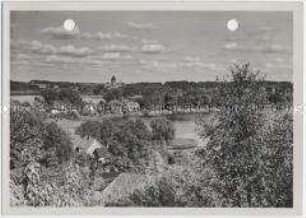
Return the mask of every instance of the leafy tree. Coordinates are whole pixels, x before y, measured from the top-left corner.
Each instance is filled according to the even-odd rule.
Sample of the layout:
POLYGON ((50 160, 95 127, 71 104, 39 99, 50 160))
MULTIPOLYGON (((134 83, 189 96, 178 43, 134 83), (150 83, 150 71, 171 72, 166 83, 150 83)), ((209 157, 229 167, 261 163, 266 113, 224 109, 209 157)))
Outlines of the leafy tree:
POLYGON ((46 133, 44 136, 44 148, 48 153, 49 151, 49 156, 51 159, 55 157, 56 157, 58 163, 63 163, 69 161, 72 157, 74 153, 73 150, 73 146, 71 141, 69 137, 66 132, 59 127, 57 125, 55 122, 52 122, 46 125, 46 133))
POLYGON ((27 164, 27 165, 21 174, 25 177, 25 181, 23 185, 18 185, 11 179, 11 206, 35 206, 33 207, 50 206, 64 207, 71 206, 82 206, 95 205, 96 200, 93 195, 93 193, 89 186, 89 180, 82 174, 77 166, 70 164, 66 164, 51 170, 46 168, 34 161, 27 164))
POLYGON ((87 121, 83 123, 78 127, 77 128, 75 132, 78 135, 82 138, 87 137, 89 140, 89 136, 90 137, 98 139, 100 135, 100 122, 96 121, 87 121))
POLYGON ((107 89, 106 92, 103 97, 107 102, 110 102, 114 100, 119 100, 123 97, 122 90, 121 88, 115 88, 113 89, 107 89))
POLYGON ((99 141, 108 148, 108 150, 113 156, 112 161, 115 166, 121 170, 129 169, 133 166, 142 168, 146 164, 147 158, 147 149, 149 145, 151 137, 150 132, 147 127, 142 120, 138 119, 125 119, 107 118, 100 121, 99 134, 99 141))
POLYGON ((137 98, 136 100, 135 98, 135 103, 136 101, 139 105, 141 110, 142 110, 149 107, 149 106, 144 98, 137 98))
POLYGON ((150 125, 152 129, 152 139, 157 141, 161 143, 166 142, 167 144, 174 139, 175 135, 175 129, 173 123, 169 120, 163 117, 159 117, 161 118, 156 118, 151 121, 150 124, 150 125))
POLYGON ((122 138, 122 143, 127 151, 127 155, 129 159, 133 162, 134 165, 138 165, 142 166, 146 164, 147 155, 147 151, 151 137, 151 134, 148 128, 145 124, 141 119, 127 119, 122 125, 121 129, 124 130, 120 132, 126 132, 125 138, 122 138))
POLYGON ((148 128, 141 119, 117 118, 105 118, 101 121, 88 121, 82 124, 77 128, 76 133, 82 137, 88 137, 90 136, 97 139, 101 144, 107 147, 108 151, 112 156, 112 164, 120 170, 124 170, 129 169, 133 166, 140 167, 140 168, 146 164, 147 158, 147 149, 150 143, 151 138, 151 134, 148 128))
POLYGON ((163 105, 165 109, 170 110, 171 110, 174 104, 174 100, 170 93, 169 94, 168 92, 164 94, 163 105))
POLYGON ((38 118, 34 116, 30 113, 22 110, 16 110, 12 109, 14 110, 10 110, 10 165, 11 169, 15 168, 24 167, 31 161, 39 161, 43 156, 43 148, 42 150, 43 145, 44 125, 42 121, 38 118))
MULTIPOLYGON (((210 140, 200 153, 202 159, 204 168, 209 168, 214 175, 210 183, 213 188, 219 197, 218 201, 224 206, 241 207, 267 207, 290 206, 290 194, 285 194, 278 189, 283 187, 283 175, 291 177, 290 168, 286 167, 285 163, 291 163, 289 156, 283 155, 285 151, 290 154, 291 148, 292 132, 285 131, 284 127, 274 126, 271 130, 269 123, 275 126, 275 121, 266 115, 269 111, 258 110, 256 106, 267 103, 267 96, 265 91, 260 84, 259 74, 252 71, 250 67, 249 63, 234 64, 231 70, 231 80, 222 82, 218 90, 218 95, 220 98, 220 111, 216 116, 215 121, 210 124, 203 122, 202 124, 205 134, 202 136, 210 140)), ((286 123, 286 128, 292 128, 291 124, 284 120, 281 121, 286 123)), ((291 189, 287 183, 286 187, 291 189)))

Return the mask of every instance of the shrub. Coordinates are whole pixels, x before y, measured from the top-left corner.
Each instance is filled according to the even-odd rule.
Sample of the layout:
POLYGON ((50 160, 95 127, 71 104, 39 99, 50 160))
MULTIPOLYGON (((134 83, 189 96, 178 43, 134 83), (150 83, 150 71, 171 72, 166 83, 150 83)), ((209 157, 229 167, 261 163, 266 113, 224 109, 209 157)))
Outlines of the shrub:
POLYGON ((61 165, 60 167, 51 169, 49 168, 45 168, 36 162, 30 162, 22 173, 26 179, 23 185, 15 185, 13 178, 11 181, 11 187, 10 191, 11 197, 11 206, 25 206, 25 205, 38 207, 41 206, 61 206, 59 207, 68 206, 88 206, 97 202, 89 186, 89 181, 81 173, 77 166, 70 164, 61 165))
POLYGON ((136 189, 126 197, 117 198, 107 202, 105 206, 121 206, 144 207, 210 207, 214 206, 212 196, 210 196, 211 191, 205 182, 201 181, 199 172, 196 172, 194 167, 179 167, 175 168, 172 168, 162 172, 147 175, 148 179, 143 183, 146 183, 136 189))
POLYGON ((120 198, 114 202, 109 202, 104 206, 123 206, 146 207, 159 207, 166 206, 171 207, 175 206, 176 203, 175 198, 175 190, 170 183, 165 177, 160 177, 162 178, 154 178, 154 182, 148 183, 144 188, 138 189, 137 189, 126 198, 120 198))
POLYGON ((23 186, 21 185, 16 184, 14 180, 10 180, 10 205, 13 206, 24 206, 26 201, 25 201, 23 189, 23 186))

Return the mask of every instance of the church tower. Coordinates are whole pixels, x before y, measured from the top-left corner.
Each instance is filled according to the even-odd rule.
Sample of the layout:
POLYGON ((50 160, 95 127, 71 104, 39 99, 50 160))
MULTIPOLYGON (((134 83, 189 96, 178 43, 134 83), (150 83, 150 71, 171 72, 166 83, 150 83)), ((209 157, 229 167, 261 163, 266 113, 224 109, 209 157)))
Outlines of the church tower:
POLYGON ((116 85, 116 78, 114 74, 111 78, 111 84, 112 86, 116 85))

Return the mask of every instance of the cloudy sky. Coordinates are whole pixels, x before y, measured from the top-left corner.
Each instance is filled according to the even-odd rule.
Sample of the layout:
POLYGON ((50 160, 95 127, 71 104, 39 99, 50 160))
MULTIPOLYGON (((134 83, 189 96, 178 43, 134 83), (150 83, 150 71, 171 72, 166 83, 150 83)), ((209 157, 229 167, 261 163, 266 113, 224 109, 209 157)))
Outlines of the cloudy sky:
POLYGON ((11 79, 21 81, 28 81, 34 79, 41 79, 59 81, 88 82, 107 82, 114 73, 119 80, 128 83, 146 81, 190 80, 197 81, 213 80, 227 73, 228 66, 235 61, 240 60, 250 61, 253 68, 261 70, 268 80, 287 81, 292 81, 292 15, 286 12, 190 12, 185 11, 117 12, 113 11, 105 12, 28 12, 11 12, 11 79), (71 33, 63 28, 63 22, 67 19, 73 19, 77 25, 71 33), (239 23, 239 28, 235 31, 230 31, 227 27, 227 22, 231 19, 236 19, 239 23))

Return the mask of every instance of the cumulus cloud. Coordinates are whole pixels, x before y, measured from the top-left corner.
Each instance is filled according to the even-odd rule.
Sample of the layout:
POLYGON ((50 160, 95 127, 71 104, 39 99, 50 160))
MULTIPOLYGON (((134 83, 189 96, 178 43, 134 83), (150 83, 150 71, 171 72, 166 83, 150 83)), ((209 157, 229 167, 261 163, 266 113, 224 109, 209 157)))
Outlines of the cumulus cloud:
POLYGON ((67 45, 69 46, 65 46, 59 47, 57 53, 60 54, 64 55, 71 56, 81 57, 88 56, 94 53, 90 48, 86 47, 77 48, 72 45, 67 45))
POLYGON ((103 64, 101 61, 93 59, 88 57, 86 58, 80 59, 73 57, 62 56, 56 55, 51 55, 46 57, 46 61, 47 63, 58 64, 84 64, 92 66, 103 66, 103 64))
POLYGON ((27 59, 32 59, 32 57, 31 56, 27 54, 20 53, 16 56, 18 59, 29 60, 27 59))
POLYGON ((52 36, 53 38, 60 39, 69 39, 74 38, 78 36, 80 32, 78 27, 76 26, 74 30, 72 31, 68 31, 62 26, 58 27, 48 27, 43 29, 42 32, 44 34, 52 36))
POLYGON ((232 43, 227 43, 224 47, 224 48, 229 50, 234 49, 236 49, 238 46, 238 44, 234 42, 232 43))
POLYGON ((178 66, 182 67, 186 67, 195 68, 193 67, 201 68, 205 68, 211 70, 219 70, 220 68, 221 67, 214 63, 206 63, 202 61, 199 57, 195 56, 187 56, 183 58, 183 60, 178 63, 178 66))
POLYGON ((128 36, 119 32, 109 33, 105 33, 98 31, 100 32, 95 33, 85 32, 80 34, 80 37, 85 39, 98 40, 104 40, 119 39, 128 38, 128 36))
POLYGON ((26 41, 22 43, 20 48, 25 50, 28 51, 35 53, 48 54, 53 54, 57 53, 57 48, 50 44, 46 44, 39 41, 33 40, 35 41, 27 42, 26 41))
POLYGON ((22 66, 26 66, 30 64, 30 61, 28 60, 17 60, 19 61, 15 60, 12 60, 11 62, 11 66, 14 67, 22 66))
POLYGON ((128 38, 128 36, 119 32, 105 33, 99 31, 95 33, 87 32, 81 32, 77 26, 76 27, 73 31, 68 31, 62 26, 58 27, 48 27, 43 29, 42 32, 43 34, 48 35, 56 39, 67 39, 80 38, 90 40, 106 40, 128 38))
POLYGON ((187 56, 182 59, 182 60, 178 61, 170 60, 152 60, 142 59, 138 60, 138 62, 144 69, 148 69, 158 71, 163 71, 172 70, 179 71, 185 68, 202 69, 207 69, 213 71, 219 70, 223 67, 214 63, 205 63, 201 61, 199 57, 193 56, 187 56))
POLYGON ((120 58, 120 53, 118 52, 107 52, 109 53, 104 53, 102 57, 103 59, 108 60, 116 60, 120 58))
POLYGON ((232 51, 251 52, 273 53, 291 53, 291 49, 289 47, 278 44, 271 44, 267 43, 263 44, 245 45, 239 44, 235 42, 231 42, 233 43, 228 43, 223 46, 224 49, 227 50, 232 51))
POLYGON ((158 42, 158 41, 153 39, 149 39, 143 38, 145 39, 141 39, 141 43, 146 44, 157 44, 158 42))
POLYGON ((261 50, 264 52, 269 53, 286 53, 290 52, 291 49, 288 47, 282 45, 276 44, 270 44, 266 46, 263 46, 261 50))
POLYGON ((128 22, 128 24, 127 22, 128 26, 134 29, 141 30, 148 30, 154 29, 158 28, 154 25, 150 23, 142 23, 128 22))
POLYGON ((73 59, 65 57, 60 57, 56 55, 51 55, 46 57, 46 62, 59 63, 71 63, 73 59))
POLYGON ((136 46, 132 47, 127 45, 123 45, 109 44, 111 45, 106 45, 99 48, 102 50, 108 52, 129 52, 134 51, 138 48, 136 46))
POLYGON ((157 43, 152 43, 154 44, 144 44, 142 47, 142 52, 147 53, 159 53, 164 52, 166 51, 166 47, 162 45, 157 43))
POLYGON ((194 62, 183 62, 179 63, 179 66, 184 67, 189 67, 193 68, 194 67, 198 67, 205 68, 211 70, 219 70, 220 68, 217 64, 211 63, 206 63, 198 61, 194 62))
POLYGON ((183 61, 190 62, 200 62, 200 58, 195 56, 187 56, 185 57, 184 57, 183 61))
POLYGON ((267 70, 274 69, 291 69, 292 67, 292 65, 288 63, 283 62, 279 63, 281 62, 276 63, 278 62, 268 62, 264 64, 264 68, 269 69, 267 70))
POLYGON ((19 45, 16 45, 17 50, 18 49, 22 51, 20 52, 44 54, 49 55, 56 55, 58 54, 66 56, 83 57, 88 56, 95 53, 94 52, 93 50, 87 47, 82 47, 78 48, 73 45, 70 45, 57 47, 53 45, 34 40, 35 41, 28 42, 30 41, 18 41, 19 45))
POLYGON ((175 69, 177 68, 177 64, 172 62, 161 61, 155 60, 149 60, 141 59, 140 58, 139 63, 142 67, 144 69, 152 71, 165 72, 169 72, 167 71, 175 69))
POLYGON ((10 49, 12 50, 16 50, 20 48, 22 45, 23 47, 26 41, 22 40, 17 40, 11 39, 10 42, 10 49))

